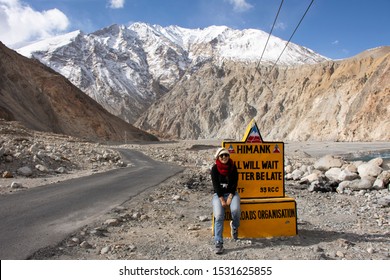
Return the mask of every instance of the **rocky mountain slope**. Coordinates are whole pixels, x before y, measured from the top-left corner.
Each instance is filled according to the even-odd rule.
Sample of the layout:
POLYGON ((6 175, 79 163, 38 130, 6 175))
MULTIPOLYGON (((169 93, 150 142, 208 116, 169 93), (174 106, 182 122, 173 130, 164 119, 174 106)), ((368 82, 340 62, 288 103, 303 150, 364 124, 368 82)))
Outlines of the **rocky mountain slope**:
POLYGON ((370 50, 349 59, 332 61, 303 47, 290 43, 283 54, 279 56, 286 42, 272 36, 262 59, 260 59, 268 34, 260 30, 235 30, 222 26, 213 26, 203 29, 192 30, 174 26, 164 27, 140 23, 135 23, 128 27, 114 25, 90 34, 85 34, 78 31, 37 43, 18 50, 25 55, 31 55, 65 76, 110 112, 142 129, 161 137, 184 139, 230 138, 239 139, 250 120, 255 119, 265 140, 300 141, 306 140, 325 141, 388 141, 390 137, 390 118, 389 69, 390 47, 382 47, 370 50))
POLYGON ((30 129, 74 136, 88 140, 101 141, 150 140, 157 140, 157 138, 127 123, 123 120, 107 112, 104 108, 58 73, 38 62, 27 58, 9 49, 0 43, 0 118, 20 122, 30 129))
POLYGON ((246 126, 251 119, 255 119, 265 140, 300 141, 312 140, 321 141, 390 141, 390 47, 383 47, 367 51, 355 57, 339 61, 328 61, 316 64, 284 67, 261 67, 257 73, 254 64, 229 62, 218 65, 212 62, 204 64, 195 71, 181 79, 172 90, 152 106, 136 123, 138 127, 155 132, 166 137, 189 139, 227 138, 240 139, 246 126))
MULTIPOLYGON (((203 29, 187 29, 175 26, 164 27, 142 23, 135 23, 127 27, 113 25, 90 34, 78 31, 35 43, 18 50, 22 54, 28 57, 32 56, 66 77, 74 84, 112 113, 131 123, 135 122, 141 114, 185 76, 209 61, 214 61, 219 64, 226 60, 241 61, 258 61, 269 35, 261 30, 234 30, 224 26, 213 26, 203 29)), ((290 43, 277 64, 284 65, 310 64, 326 60, 326 58, 306 48, 290 43)), ((287 42, 273 36, 269 40, 269 46, 262 59, 262 64, 269 65, 274 63, 287 42)))

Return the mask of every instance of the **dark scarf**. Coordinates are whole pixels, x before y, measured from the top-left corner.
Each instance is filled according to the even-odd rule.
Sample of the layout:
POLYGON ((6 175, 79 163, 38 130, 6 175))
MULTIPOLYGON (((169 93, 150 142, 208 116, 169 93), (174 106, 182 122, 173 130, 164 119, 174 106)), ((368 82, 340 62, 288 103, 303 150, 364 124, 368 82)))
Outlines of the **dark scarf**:
POLYGON ((219 159, 216 160, 217 169, 220 174, 224 176, 227 176, 232 169, 233 163, 232 159, 229 158, 229 162, 228 160, 227 164, 224 164, 219 161, 219 159))

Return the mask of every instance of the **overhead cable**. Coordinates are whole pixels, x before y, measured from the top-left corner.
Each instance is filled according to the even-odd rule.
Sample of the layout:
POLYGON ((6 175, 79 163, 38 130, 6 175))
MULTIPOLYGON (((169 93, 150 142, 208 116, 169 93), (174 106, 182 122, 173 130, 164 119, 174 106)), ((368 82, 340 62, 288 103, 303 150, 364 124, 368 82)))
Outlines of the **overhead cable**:
POLYGON ((256 71, 260 74, 259 69, 260 64, 263 56, 265 52, 267 46, 272 33, 278 17, 283 4, 284 0, 282 0, 279 7, 278 11, 275 18, 270 32, 269 33, 267 40, 262 53, 259 61, 256 67, 256 71))
MULTIPOLYGON (((295 33, 303 20, 307 13, 314 1, 315 0, 312 0, 308 7, 307 8, 305 12, 301 18, 295 29, 289 39, 281 53, 278 58, 273 65, 267 76, 265 80, 267 80, 270 74, 274 68, 275 66, 278 62, 283 53, 287 47, 295 33)), ((265 83, 265 81, 262 82, 265 83)))

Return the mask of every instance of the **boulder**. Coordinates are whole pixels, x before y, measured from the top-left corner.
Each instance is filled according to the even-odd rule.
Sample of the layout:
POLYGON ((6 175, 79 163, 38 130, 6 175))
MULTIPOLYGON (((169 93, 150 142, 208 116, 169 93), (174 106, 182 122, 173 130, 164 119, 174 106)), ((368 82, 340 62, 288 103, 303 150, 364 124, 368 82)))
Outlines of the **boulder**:
POLYGON ((17 173, 23 176, 26 176, 27 177, 32 175, 33 173, 30 167, 26 166, 22 167, 18 169, 17 168, 17 173))
POLYGON ((381 179, 377 178, 373 184, 373 189, 383 189, 387 186, 383 183, 385 182, 381 179))
POLYGON ((329 182, 321 180, 317 181, 313 181, 310 185, 308 189, 309 191, 314 192, 312 191, 323 192, 332 192, 336 191, 337 187, 338 187, 338 183, 334 181, 329 181, 329 182))
POLYGON ((360 176, 357 173, 353 172, 352 173, 349 169, 345 169, 341 171, 338 177, 338 179, 340 182, 343 181, 351 181, 356 179, 360 176))
POLYGON ((301 178, 301 182, 308 182, 312 183, 311 182, 319 180, 321 176, 319 173, 314 172, 310 174, 301 178))
POLYGON ((362 177, 368 177, 366 176, 376 177, 381 173, 383 169, 379 166, 377 161, 372 161, 372 160, 370 161, 362 164, 358 166, 358 172, 361 178, 362 177))
POLYGON ((356 179, 352 181, 351 182, 349 186, 351 189, 356 190, 368 190, 373 188, 373 185, 375 181, 375 178, 368 176, 367 176, 360 179, 356 179))
POLYGON ((385 185, 388 185, 390 181, 390 170, 386 170, 384 171, 380 174, 379 175, 377 178, 377 179, 381 179, 385 185))
POLYGON ((325 172, 325 176, 330 180, 335 181, 339 181, 339 178, 342 171, 341 168, 337 167, 333 167, 331 168, 327 171, 325 172))
POLYGON ((340 168, 344 163, 342 159, 341 158, 337 158, 331 155, 327 155, 317 160, 314 164, 314 168, 319 170, 326 171, 333 167, 337 167, 340 168))
POLYGON ((301 170, 299 169, 295 169, 297 170, 294 170, 291 174, 292 179, 295 180, 300 180, 301 178, 304 174, 305 173, 301 170))
POLYGON ((351 181, 344 181, 340 182, 336 189, 337 192, 340 193, 344 193, 345 189, 351 188, 350 187, 351 181))

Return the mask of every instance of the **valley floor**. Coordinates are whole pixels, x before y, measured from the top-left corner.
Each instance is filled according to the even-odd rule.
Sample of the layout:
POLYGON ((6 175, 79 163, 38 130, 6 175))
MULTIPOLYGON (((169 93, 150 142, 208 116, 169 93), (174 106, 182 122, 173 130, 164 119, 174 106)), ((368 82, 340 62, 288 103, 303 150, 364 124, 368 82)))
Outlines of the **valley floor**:
MULTIPOLYGON (((296 260, 339 260, 343 259, 358 260, 390 260, 390 209, 377 204, 378 198, 390 195, 387 189, 347 194, 311 192, 295 181, 285 181, 285 194, 296 199, 298 216, 298 235, 291 237, 241 239, 237 243, 228 238, 225 241, 225 254, 215 255, 211 227, 211 205, 212 187, 208 172, 215 149, 220 145, 220 141, 179 141, 145 145, 129 144, 124 147, 140 150, 157 160, 173 162, 186 167, 184 172, 147 191, 119 206, 95 223, 82 228, 60 244, 50 248, 45 248, 33 255, 31 259, 108 259, 112 260, 129 259, 145 260, 172 259, 232 259, 243 260, 247 259, 296 260)), ((290 159, 308 164, 320 156, 327 154, 344 154, 389 149, 389 143, 286 143, 285 154, 290 159)))

